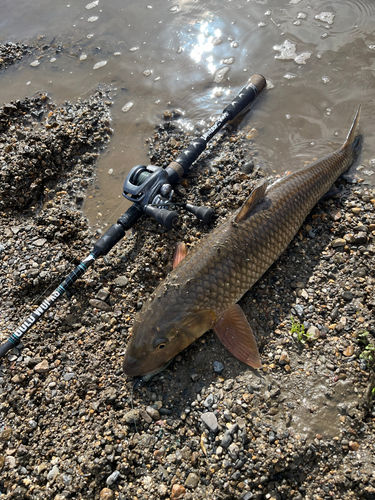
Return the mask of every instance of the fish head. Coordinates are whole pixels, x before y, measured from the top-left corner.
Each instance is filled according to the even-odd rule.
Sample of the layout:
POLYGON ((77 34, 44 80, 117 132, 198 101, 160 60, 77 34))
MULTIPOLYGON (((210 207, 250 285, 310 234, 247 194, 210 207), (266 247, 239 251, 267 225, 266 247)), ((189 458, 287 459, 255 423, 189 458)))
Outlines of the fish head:
POLYGON ((133 324, 131 338, 125 354, 123 365, 123 370, 127 376, 140 376, 158 373, 180 352, 211 328, 215 322, 215 312, 205 310, 186 310, 182 305, 170 304, 164 306, 154 301, 143 311, 138 316, 133 324))

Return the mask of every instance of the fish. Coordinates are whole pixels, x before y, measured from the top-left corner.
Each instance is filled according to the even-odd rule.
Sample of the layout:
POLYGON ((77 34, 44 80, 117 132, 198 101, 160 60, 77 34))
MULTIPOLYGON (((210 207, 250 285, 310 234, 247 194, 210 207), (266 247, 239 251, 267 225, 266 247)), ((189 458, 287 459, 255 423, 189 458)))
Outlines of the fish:
POLYGON ((213 330, 218 338, 231 354, 247 365, 256 369, 262 366, 261 360, 253 330, 237 301, 250 289, 285 250, 316 203, 324 196, 335 181, 351 166, 361 149, 362 137, 359 131, 360 108, 359 106, 344 144, 334 152, 270 184, 266 180, 257 185, 241 208, 208 234, 188 253, 184 245, 180 245, 175 253, 173 270, 147 300, 134 320, 130 341, 126 349, 123 364, 123 372, 131 377, 157 374, 179 353, 209 330, 213 330))

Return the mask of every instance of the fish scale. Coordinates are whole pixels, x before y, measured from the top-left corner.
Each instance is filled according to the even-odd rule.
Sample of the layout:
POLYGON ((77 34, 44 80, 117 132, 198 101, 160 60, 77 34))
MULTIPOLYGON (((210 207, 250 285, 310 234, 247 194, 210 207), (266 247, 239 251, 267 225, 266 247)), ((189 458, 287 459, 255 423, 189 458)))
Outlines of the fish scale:
MULTIPOLYGON (((277 181, 269 187, 262 185, 255 189, 249 199, 236 215, 217 227, 190 252, 155 291, 143 307, 134 324, 132 338, 125 355, 124 372, 133 376, 151 373, 160 368, 171 358, 210 328, 216 326, 226 313, 281 255, 295 235, 307 215, 335 181, 352 163, 361 144, 358 132, 359 108, 346 141, 341 148, 327 156, 277 181)), ((225 345, 235 351, 235 339, 233 334, 225 345)))

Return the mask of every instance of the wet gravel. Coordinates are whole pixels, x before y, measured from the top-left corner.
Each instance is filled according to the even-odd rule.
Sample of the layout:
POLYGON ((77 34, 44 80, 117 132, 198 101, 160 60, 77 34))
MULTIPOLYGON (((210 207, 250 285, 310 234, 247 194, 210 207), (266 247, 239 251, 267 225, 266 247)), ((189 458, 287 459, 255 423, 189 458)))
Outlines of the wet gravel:
MULTIPOLYGON (((174 243, 183 240, 189 247, 241 205, 259 179, 264 177, 252 130, 229 128, 214 139, 189 176, 177 187, 175 198, 215 207, 216 218, 211 227, 205 227, 185 213, 170 233, 146 218, 108 255, 108 264, 101 259, 75 284, 74 295, 62 298, 25 337, 23 345, 10 351, 0 366, 0 489, 3 498, 56 499, 72 498, 115 499, 293 499, 375 499, 375 406, 372 391, 374 386, 375 314, 375 192, 372 187, 338 180, 336 193, 317 204, 284 254, 240 302, 258 337, 263 365, 257 372, 235 360, 210 332, 179 355, 167 370, 147 382, 127 380, 120 366, 135 312, 170 269, 174 243)), ((56 107, 46 95, 6 104, 0 110, 0 252, 1 340, 5 340, 26 316, 51 292, 91 249, 101 227, 91 228, 79 209, 94 175, 96 159, 111 137, 110 94, 101 89, 89 99, 56 107)), ((151 162, 165 166, 193 138, 180 133, 174 124, 172 109, 147 143, 151 162)))

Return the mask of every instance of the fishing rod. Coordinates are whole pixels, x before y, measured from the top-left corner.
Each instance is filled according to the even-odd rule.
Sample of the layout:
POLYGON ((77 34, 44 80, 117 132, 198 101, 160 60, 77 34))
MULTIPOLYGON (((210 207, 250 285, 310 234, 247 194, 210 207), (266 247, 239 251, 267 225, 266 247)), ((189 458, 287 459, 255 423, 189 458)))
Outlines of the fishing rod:
MULTIPOLYGON (((177 221, 178 215, 177 211, 167 209, 168 205, 178 206, 171 202, 173 194, 173 187, 183 175, 188 174, 192 164, 206 148, 207 144, 224 125, 245 110, 256 97, 266 87, 266 79, 261 75, 257 74, 252 76, 248 82, 228 106, 224 110, 216 121, 201 137, 195 138, 189 146, 180 153, 178 157, 165 168, 153 165, 139 165, 132 168, 125 180, 123 188, 123 196, 133 203, 129 208, 107 231, 95 244, 91 252, 65 279, 29 316, 16 330, 5 343, 0 346, 0 359, 11 349, 19 344, 23 336, 45 313, 87 270, 99 257, 104 256, 125 236, 125 232, 133 227, 142 215, 146 214, 152 217, 166 228, 170 230, 177 221)), ((212 208, 183 203, 183 208, 193 214, 205 224, 209 223, 213 216, 214 212, 212 208)))

